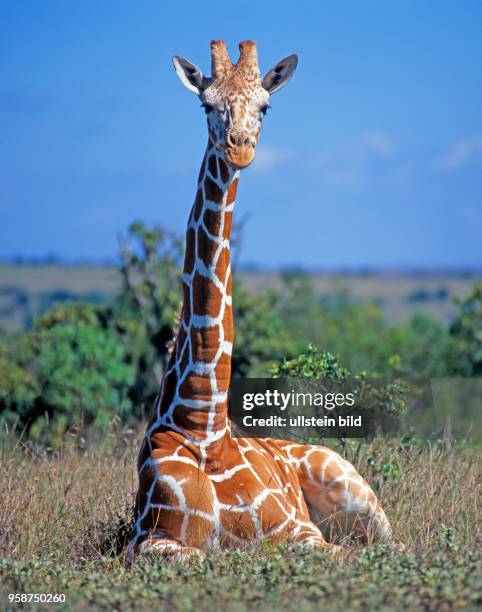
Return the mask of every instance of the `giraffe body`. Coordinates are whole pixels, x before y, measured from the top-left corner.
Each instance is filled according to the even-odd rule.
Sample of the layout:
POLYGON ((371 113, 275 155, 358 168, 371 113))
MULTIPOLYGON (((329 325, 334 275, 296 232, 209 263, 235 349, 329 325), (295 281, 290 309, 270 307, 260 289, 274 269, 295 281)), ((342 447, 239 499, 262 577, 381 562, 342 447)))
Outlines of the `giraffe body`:
POLYGON ((181 554, 201 551, 211 547, 237 547, 269 538, 273 543, 290 542, 324 548, 336 553, 339 549, 324 538, 333 536, 354 533, 366 539, 371 532, 374 541, 388 542, 392 540, 391 527, 372 490, 352 466, 333 450, 321 446, 296 444, 288 441, 269 439, 232 438, 228 431, 216 454, 208 457, 203 470, 199 467, 202 461, 198 446, 189 444, 181 435, 166 430, 156 436, 157 447, 139 469, 140 491, 137 507, 145 509, 138 519, 137 540, 132 543, 141 553, 156 552, 181 554))
POLYGON ((287 83, 296 66, 297 56, 286 57, 260 80, 255 45, 251 42, 240 43, 241 56, 236 66, 230 63, 224 42, 212 41, 212 79, 207 79, 195 65, 176 56, 174 63, 182 82, 199 96, 208 116, 209 141, 200 172, 195 200, 189 218, 186 235, 186 252, 182 277, 183 304, 179 328, 152 418, 148 425, 138 458, 139 486, 136 501, 136 519, 134 533, 128 552, 129 560, 142 553, 183 556, 202 551, 211 546, 238 546, 268 538, 275 542, 295 542, 337 551, 338 547, 327 542, 322 533, 329 518, 335 516, 344 527, 366 535, 372 524, 375 536, 385 542, 391 539, 390 526, 371 489, 351 465, 330 449, 271 439, 232 438, 227 406, 234 335, 232 305, 232 287, 229 240, 240 169, 252 162, 269 96, 287 83))

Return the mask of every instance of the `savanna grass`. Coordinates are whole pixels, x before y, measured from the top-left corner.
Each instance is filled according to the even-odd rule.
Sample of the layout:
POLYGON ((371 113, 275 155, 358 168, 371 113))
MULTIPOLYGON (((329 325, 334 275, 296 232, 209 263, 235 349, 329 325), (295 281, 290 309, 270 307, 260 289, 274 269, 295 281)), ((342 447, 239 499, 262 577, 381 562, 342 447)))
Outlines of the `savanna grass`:
POLYGON ((3 438, 0 462, 0 608, 8 605, 7 593, 22 592, 65 592, 67 603, 57 608, 85 608, 150 609, 154 606, 178 610, 211 610, 214 604, 222 609, 375 609, 434 609, 474 608, 481 603, 481 576, 479 505, 481 464, 479 454, 462 446, 419 446, 394 440, 349 445, 345 452, 376 490, 400 540, 408 546, 404 553, 395 553, 381 546, 365 548, 356 542, 346 541, 347 555, 343 561, 334 561, 322 552, 302 550, 298 548, 247 545, 245 550, 209 553, 206 561, 193 563, 139 562, 131 569, 124 568, 122 550, 128 536, 134 492, 136 487, 135 460, 138 438, 131 430, 116 427, 102 437, 87 443, 77 435, 57 451, 39 451, 10 434, 3 438))

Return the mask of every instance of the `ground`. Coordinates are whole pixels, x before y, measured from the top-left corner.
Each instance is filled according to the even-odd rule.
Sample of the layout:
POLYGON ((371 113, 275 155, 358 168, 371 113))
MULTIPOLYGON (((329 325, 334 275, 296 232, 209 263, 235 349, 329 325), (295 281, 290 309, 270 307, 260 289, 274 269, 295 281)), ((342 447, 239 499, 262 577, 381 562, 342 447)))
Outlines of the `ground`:
POLYGON ((426 610, 473 609, 482 604, 482 565, 480 546, 478 494, 481 472, 480 452, 469 449, 438 445, 423 447, 394 440, 349 446, 348 455, 377 491, 399 537, 408 545, 405 553, 395 553, 383 547, 364 547, 356 542, 346 542, 346 559, 336 562, 324 553, 285 547, 275 548, 266 543, 256 547, 249 543, 244 550, 209 553, 207 560, 190 563, 139 562, 129 570, 122 563, 123 526, 129 518, 135 484, 135 453, 139 436, 128 429, 116 429, 106 439, 87 441, 76 436, 59 452, 37 451, 8 437, 3 438, 0 464, 0 608, 9 609, 9 593, 66 593, 66 604, 55 604, 56 609, 85 609, 86 605, 104 609, 133 609, 212 610, 214 606, 221 610, 275 609, 280 610, 422 609, 426 610))

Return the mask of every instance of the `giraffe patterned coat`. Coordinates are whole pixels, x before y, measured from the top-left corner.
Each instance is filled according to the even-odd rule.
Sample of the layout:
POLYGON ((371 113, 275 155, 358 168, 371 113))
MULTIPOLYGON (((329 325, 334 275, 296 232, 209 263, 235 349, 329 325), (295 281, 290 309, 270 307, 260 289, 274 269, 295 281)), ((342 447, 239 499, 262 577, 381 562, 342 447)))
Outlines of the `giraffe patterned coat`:
POLYGON ((224 41, 212 41, 212 77, 207 79, 195 65, 179 57, 174 57, 174 65, 182 82, 200 97, 207 115, 209 139, 199 176, 195 200, 187 224, 185 261, 182 275, 183 303, 179 328, 158 398, 139 453, 138 464, 139 487, 136 500, 134 533, 127 553, 130 562, 139 554, 157 553, 166 556, 188 556, 214 546, 236 546, 269 538, 275 542, 287 541, 325 548, 336 554, 339 547, 326 540, 328 530, 335 524, 345 533, 353 531, 385 542, 393 539, 390 525, 371 488, 350 463, 328 448, 271 439, 234 438, 231 434, 227 397, 230 381, 234 335, 230 254, 230 235, 240 170, 253 161, 263 118, 269 105, 269 97, 286 84, 296 68, 297 56, 289 56, 260 79, 255 42, 240 43, 240 57, 236 65, 230 62, 224 41))

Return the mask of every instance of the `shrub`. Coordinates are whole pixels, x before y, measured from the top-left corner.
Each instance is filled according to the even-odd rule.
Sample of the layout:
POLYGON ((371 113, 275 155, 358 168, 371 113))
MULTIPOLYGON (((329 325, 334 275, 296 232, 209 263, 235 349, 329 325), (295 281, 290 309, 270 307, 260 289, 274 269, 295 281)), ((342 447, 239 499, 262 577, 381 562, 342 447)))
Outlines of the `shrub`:
MULTIPOLYGON (((169 345, 172 339, 177 315, 180 311, 181 298, 180 277, 182 258, 182 240, 157 226, 151 229, 137 222, 130 226, 127 237, 121 243, 121 261, 120 272, 122 280, 121 292, 114 307, 113 316, 116 329, 122 338, 136 371, 136 378, 131 395, 136 406, 150 405, 158 391, 166 365, 169 345)), ((234 316, 236 329, 233 359, 233 376, 266 375, 270 363, 287 355, 296 355, 295 345, 291 340, 284 324, 275 308, 276 295, 268 292, 255 296, 243 288, 239 282, 234 282, 233 291, 234 316)))
POLYGON ((121 263, 119 269, 122 282, 121 289, 112 314, 116 329, 122 338, 130 359, 135 368, 136 376, 131 392, 132 399, 140 411, 142 403, 151 403, 158 391, 167 362, 169 344, 173 337, 173 331, 181 300, 180 273, 183 252, 182 241, 175 235, 166 231, 158 225, 150 228, 140 222, 134 222, 130 226, 126 237, 121 239, 121 263))
POLYGON ((31 437, 49 443, 57 444, 66 430, 73 424, 105 426, 115 414, 124 413, 130 410, 131 404, 127 394, 134 377, 133 367, 126 362, 125 350, 114 331, 106 325, 106 313, 84 304, 57 305, 51 312, 37 320, 32 332, 23 334, 15 346, 3 345, 0 361, 0 409, 4 418, 11 424, 15 415, 19 426, 26 427, 31 437))
POLYGON ((306 352, 291 360, 285 360, 278 364, 274 364, 271 369, 271 374, 275 377, 318 378, 341 379, 347 378, 351 375, 348 370, 340 365, 338 358, 330 353, 325 353, 320 351, 311 344, 309 344, 306 352))
MULTIPOLYGON (((348 388, 358 393, 357 405, 371 418, 389 415, 399 416, 405 413, 406 405, 405 397, 409 388, 402 381, 395 379, 388 381, 380 381, 368 380, 365 373, 354 374, 340 364, 338 357, 331 354, 322 352, 310 344, 306 352, 293 359, 274 364, 271 369, 272 376, 291 379, 292 386, 300 392, 305 392, 310 389, 313 394, 324 388, 330 392, 334 390, 341 391, 341 385, 327 382, 328 380, 340 382, 347 379, 348 388), (352 388, 353 379, 360 379, 364 381, 363 387, 352 388), (315 387, 311 387, 311 381, 318 380, 315 387)), ((340 437, 345 451, 346 449, 344 437, 340 437)), ((323 440, 323 429, 319 429, 320 436, 323 440)))
MULTIPOLYGON (((454 348, 448 329, 423 314, 415 314, 409 322, 390 327, 383 317, 379 306, 373 303, 357 303, 345 290, 338 290, 332 295, 317 295, 308 276, 301 273, 284 274, 284 287, 275 308, 289 335, 296 339, 298 352, 309 342, 322 347, 327 352, 342 356, 344 364, 352 371, 366 371, 374 375, 389 377, 396 376, 427 378, 443 377, 453 373, 452 357, 454 348)), ((468 345, 473 341, 467 339, 468 345)))
POLYGON ((39 383, 33 372, 30 372, 22 362, 26 363, 31 361, 32 354, 29 349, 26 355, 22 353, 25 343, 23 336, 15 336, 15 356, 7 343, 6 338, 0 341, 0 415, 7 426, 14 427, 19 421, 24 423, 28 422, 30 414, 41 391, 39 383))
POLYGON ((452 368, 455 373, 464 376, 480 376, 482 373, 482 283, 476 283, 470 295, 465 299, 456 299, 455 301, 459 308, 459 312, 450 328, 450 333, 454 343, 454 348, 452 360, 452 368))
POLYGON ((235 336, 232 365, 232 376, 237 377, 248 377, 265 376, 273 362, 296 355, 296 344, 288 332, 286 326, 276 310, 277 295, 272 292, 265 292, 259 295, 255 295, 247 291, 238 281, 233 284, 233 303, 235 330, 235 336))
POLYGON ((442 325, 423 314, 415 314, 408 323, 398 325, 388 329, 385 335, 380 340, 386 348, 388 355, 385 372, 405 377, 430 378, 440 378, 450 375, 450 362, 453 349, 453 343, 446 329, 442 325))

